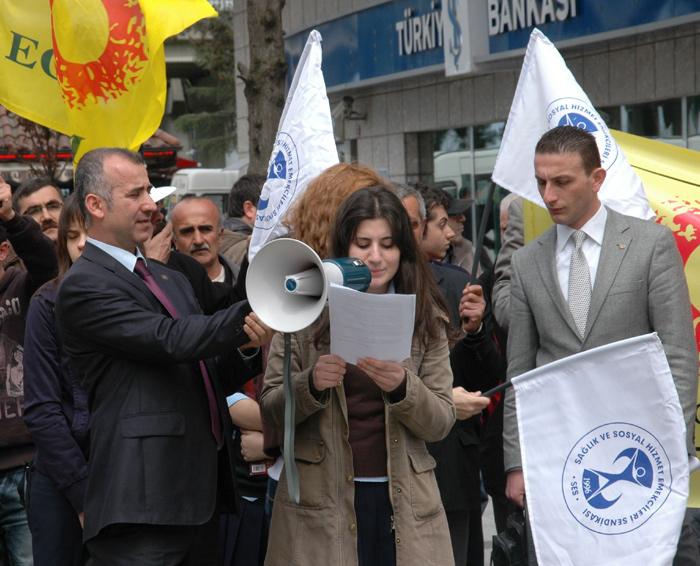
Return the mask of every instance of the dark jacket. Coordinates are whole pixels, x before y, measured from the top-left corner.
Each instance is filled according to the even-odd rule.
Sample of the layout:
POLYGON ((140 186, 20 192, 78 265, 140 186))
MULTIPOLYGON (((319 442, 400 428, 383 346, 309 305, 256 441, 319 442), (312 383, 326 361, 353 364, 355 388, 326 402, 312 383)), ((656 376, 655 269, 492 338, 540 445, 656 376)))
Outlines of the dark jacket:
MULTIPOLYGON (((468 420, 457 421, 445 440, 427 445, 437 464, 435 472, 443 504, 447 511, 465 510, 476 508, 480 505, 479 454, 480 434, 480 416, 476 415, 468 420)), ((450 353, 450 363, 454 378, 453 387, 462 387, 468 391, 484 391, 496 385, 498 378, 504 373, 505 368, 491 335, 492 316, 487 302, 487 309, 484 314, 482 330, 473 335, 466 335, 454 345, 450 353)), ((430 262, 430 268, 449 308, 452 325, 458 329, 461 325, 458 308, 464 287, 469 283, 469 275, 461 268, 430 262)))
POLYGON ((23 260, 26 270, 16 267, 8 268, 0 281, 0 405, 2 409, 0 416, 0 472, 23 465, 32 458, 34 448, 22 418, 24 404, 23 395, 23 361, 25 357, 23 353, 26 314, 32 294, 44 283, 55 276, 58 269, 54 243, 44 236, 39 226, 32 218, 18 215, 4 224, 9 240, 18 256, 23 260))
POLYGON ((206 269, 195 259, 190 256, 173 250, 168 258, 167 266, 184 274, 190 283, 204 314, 212 314, 246 298, 245 289, 245 277, 247 270, 247 260, 241 268, 237 282, 233 287, 225 284, 212 282, 208 277, 206 269))
POLYGON ((57 288, 55 282, 49 282, 36 293, 31 302, 27 316, 25 343, 25 408, 24 419, 36 447, 34 462, 36 469, 51 479, 59 491, 66 497, 77 513, 82 512, 87 477, 88 423, 89 418, 87 396, 69 362, 57 337, 54 305, 57 288))
POLYGON ((181 318, 171 318, 140 277, 89 242, 59 287, 56 305, 59 335, 72 362, 86 384, 90 402, 90 462, 86 492, 84 540, 89 540, 108 525, 123 523, 194 526, 208 522, 217 508, 236 508, 236 495, 233 483, 231 424, 224 396, 237 390, 244 381, 261 370, 247 368, 235 349, 248 340, 242 328, 249 306, 243 302, 205 317, 184 275, 151 260, 149 269, 181 318), (224 434, 225 449, 218 451, 212 434, 208 404, 198 360, 204 360, 213 383, 224 434))

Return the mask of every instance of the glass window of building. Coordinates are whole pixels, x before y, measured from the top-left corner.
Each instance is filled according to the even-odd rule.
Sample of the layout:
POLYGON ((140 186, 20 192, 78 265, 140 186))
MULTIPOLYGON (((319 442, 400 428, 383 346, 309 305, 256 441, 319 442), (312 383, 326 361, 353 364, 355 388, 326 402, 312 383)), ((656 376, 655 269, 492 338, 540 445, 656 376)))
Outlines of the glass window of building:
POLYGON ((682 122, 682 99, 675 99, 663 101, 622 106, 621 125, 623 130, 638 135, 652 138, 684 146, 682 122))

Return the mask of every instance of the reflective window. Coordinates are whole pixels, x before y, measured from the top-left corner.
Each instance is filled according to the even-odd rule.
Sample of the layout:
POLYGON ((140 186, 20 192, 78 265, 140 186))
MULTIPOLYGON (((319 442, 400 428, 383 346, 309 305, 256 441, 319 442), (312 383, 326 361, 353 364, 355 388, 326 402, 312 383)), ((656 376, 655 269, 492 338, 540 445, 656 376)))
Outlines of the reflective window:
POLYGON ((621 110, 620 106, 613 106, 611 107, 601 107, 596 109, 608 127, 608 128, 613 129, 620 130, 622 129, 621 120, 621 110))
POLYGON ((474 146, 476 150, 483 149, 499 149, 505 127, 505 122, 495 122, 490 124, 474 126, 474 146))
POLYGON ((659 138, 669 141, 682 137, 682 106, 681 99, 622 106, 622 126, 625 131, 646 137, 659 138))

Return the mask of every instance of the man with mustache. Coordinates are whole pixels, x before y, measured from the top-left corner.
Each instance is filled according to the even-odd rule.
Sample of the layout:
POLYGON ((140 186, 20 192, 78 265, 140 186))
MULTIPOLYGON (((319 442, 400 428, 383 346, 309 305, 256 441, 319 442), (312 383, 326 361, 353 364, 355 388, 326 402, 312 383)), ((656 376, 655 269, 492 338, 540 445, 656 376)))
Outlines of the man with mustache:
POLYGON ((219 209, 213 202, 205 197, 187 197, 178 203, 173 210, 171 218, 173 230, 173 242, 178 252, 194 257, 206 270, 211 281, 224 283, 231 286, 235 284, 239 271, 238 267, 229 263, 224 257, 219 254, 219 239, 222 229, 219 209))
POLYGON ((44 177, 30 179, 22 183, 17 189, 12 198, 13 207, 18 214, 31 217, 39 224, 44 235, 55 242, 58 235, 58 221, 63 204, 63 200, 60 190, 51 179, 44 177))

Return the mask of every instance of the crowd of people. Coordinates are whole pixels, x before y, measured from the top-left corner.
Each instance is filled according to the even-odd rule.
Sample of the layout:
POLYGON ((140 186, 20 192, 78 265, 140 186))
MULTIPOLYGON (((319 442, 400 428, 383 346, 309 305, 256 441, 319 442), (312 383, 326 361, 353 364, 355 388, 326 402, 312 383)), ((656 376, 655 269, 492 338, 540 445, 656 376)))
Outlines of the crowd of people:
MULTIPOLYGON (((671 233, 660 225, 623 216, 601 205, 597 194, 605 177, 594 137, 575 128, 558 126, 544 135, 537 146, 533 173, 556 227, 525 246, 521 201, 509 195, 501 204, 501 251, 495 261, 474 262, 475 249, 464 233, 465 214, 471 204, 428 184, 394 184, 366 165, 341 163, 327 169, 311 182, 283 219, 291 236, 309 245, 321 258, 352 257, 362 260, 372 273, 368 293, 416 295, 410 358, 386 361, 364 356, 352 365, 330 351, 330 318, 327 308, 311 326, 291 336, 291 382, 295 392, 295 456, 300 488, 298 501, 289 495, 282 454, 284 439, 284 339, 261 321, 246 302, 247 251, 265 178, 246 174, 231 187, 226 218, 213 202, 203 197, 183 197, 165 217, 140 154, 112 147, 88 152, 77 166, 73 193, 67 199, 50 179, 29 179, 14 190, 0 182, 0 367, 4 372, 0 429, 0 527, 4 565, 119 565, 392 565, 479 566, 485 564, 481 513, 488 493, 499 532, 505 530, 508 515, 527 505, 512 392, 486 397, 481 393, 534 367, 602 344, 654 331, 662 340, 688 424, 688 452, 694 454, 693 430, 698 368, 687 286, 671 233)), ((686 520, 675 564, 700 564, 698 545, 686 520)), ((529 565, 537 564, 530 547, 529 565)))

